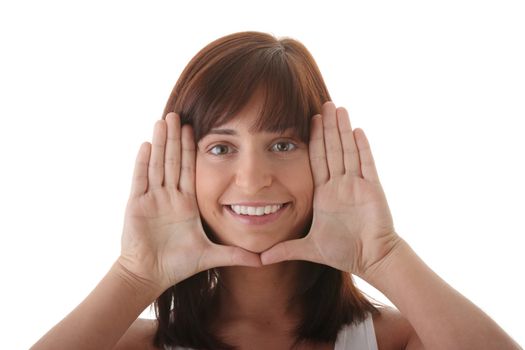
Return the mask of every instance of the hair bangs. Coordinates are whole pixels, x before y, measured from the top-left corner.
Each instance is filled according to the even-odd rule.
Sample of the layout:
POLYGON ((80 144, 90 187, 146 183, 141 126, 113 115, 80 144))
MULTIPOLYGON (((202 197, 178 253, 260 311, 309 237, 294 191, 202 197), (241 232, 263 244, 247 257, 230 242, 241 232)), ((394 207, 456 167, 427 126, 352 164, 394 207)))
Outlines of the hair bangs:
POLYGON ((196 141, 200 140, 213 128, 224 124, 235 118, 246 106, 257 98, 262 102, 256 120, 250 129, 251 132, 275 132, 280 133, 291 132, 305 143, 309 140, 310 119, 312 115, 312 108, 309 103, 309 97, 300 78, 300 74, 289 61, 284 49, 280 47, 273 50, 257 51, 246 54, 227 65, 222 66, 221 70, 204 74, 209 82, 193 104, 195 108, 190 118, 183 118, 193 125, 196 141))
POLYGON ((296 76, 295 72, 286 63, 281 66, 271 67, 261 88, 264 96, 262 106, 257 119, 253 126, 251 131, 256 132, 262 131, 283 133, 286 131, 290 131, 304 142, 308 144, 309 138, 310 119, 311 117, 307 97, 303 88, 296 76), (272 73, 272 69, 280 70, 272 73))

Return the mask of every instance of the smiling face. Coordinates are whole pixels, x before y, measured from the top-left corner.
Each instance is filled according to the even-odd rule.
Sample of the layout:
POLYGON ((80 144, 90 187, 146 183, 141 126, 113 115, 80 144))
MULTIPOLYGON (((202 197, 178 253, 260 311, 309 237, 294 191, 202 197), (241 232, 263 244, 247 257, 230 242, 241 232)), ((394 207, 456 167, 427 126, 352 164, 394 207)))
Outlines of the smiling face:
POLYGON ((291 130, 285 133, 267 132, 250 132, 251 127, 257 119, 262 99, 254 98, 229 122, 212 128, 210 132, 199 140, 196 158, 196 195, 202 219, 211 230, 214 238, 218 243, 241 247, 250 251, 259 253, 282 241, 303 237, 311 219, 313 194, 314 188, 308 153, 308 145, 301 141, 291 130))

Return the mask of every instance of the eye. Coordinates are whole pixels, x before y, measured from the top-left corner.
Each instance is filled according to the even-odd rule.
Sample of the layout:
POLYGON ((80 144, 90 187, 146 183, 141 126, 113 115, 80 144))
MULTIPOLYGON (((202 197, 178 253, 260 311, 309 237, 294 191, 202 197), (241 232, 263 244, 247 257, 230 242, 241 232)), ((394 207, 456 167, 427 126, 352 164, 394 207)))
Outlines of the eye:
POLYGON ((228 153, 228 146, 221 144, 217 144, 210 148, 209 152, 214 155, 223 155, 228 153))
POLYGON ((272 146, 272 149, 277 151, 278 152, 288 152, 293 150, 297 147, 294 143, 290 142, 278 142, 272 146))

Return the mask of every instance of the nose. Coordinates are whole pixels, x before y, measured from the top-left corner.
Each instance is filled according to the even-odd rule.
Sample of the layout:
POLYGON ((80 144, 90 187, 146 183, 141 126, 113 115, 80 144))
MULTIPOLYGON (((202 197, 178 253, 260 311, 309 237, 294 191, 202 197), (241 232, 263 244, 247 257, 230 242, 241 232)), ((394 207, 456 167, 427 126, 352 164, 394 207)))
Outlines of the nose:
POLYGON ((265 187, 269 187, 272 183, 273 173, 271 165, 267 163, 263 156, 254 154, 250 152, 239 158, 235 170, 235 183, 239 188, 243 189, 246 194, 255 194, 265 187))

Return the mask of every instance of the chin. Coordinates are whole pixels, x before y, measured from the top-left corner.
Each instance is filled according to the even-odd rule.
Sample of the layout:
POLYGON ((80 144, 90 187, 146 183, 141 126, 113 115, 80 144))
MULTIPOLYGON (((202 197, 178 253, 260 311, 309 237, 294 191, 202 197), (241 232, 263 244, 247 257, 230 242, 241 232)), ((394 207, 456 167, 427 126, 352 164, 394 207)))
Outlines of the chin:
POLYGON ((278 241, 274 242, 268 242, 266 239, 265 242, 258 241, 248 242, 232 242, 232 245, 234 245, 242 248, 248 251, 259 254, 267 250, 273 246, 278 243, 278 241))

